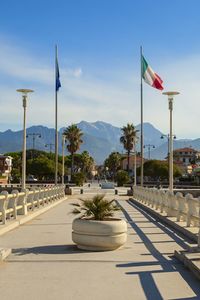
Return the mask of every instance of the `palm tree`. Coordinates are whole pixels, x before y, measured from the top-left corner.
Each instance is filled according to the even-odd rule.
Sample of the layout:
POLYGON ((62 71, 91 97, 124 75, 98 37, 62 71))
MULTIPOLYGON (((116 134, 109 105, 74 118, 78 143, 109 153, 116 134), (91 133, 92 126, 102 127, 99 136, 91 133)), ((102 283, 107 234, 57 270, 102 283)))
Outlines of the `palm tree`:
POLYGON ((72 124, 65 129, 63 133, 65 135, 67 142, 68 140, 67 149, 68 151, 71 155, 71 175, 73 175, 74 155, 80 148, 81 143, 83 142, 81 138, 83 136, 83 132, 76 126, 78 125, 72 124))
POLYGON ((112 179, 115 180, 116 176, 116 174, 119 168, 120 168, 121 160, 122 157, 121 156, 118 152, 112 152, 105 161, 104 164, 105 167, 109 167, 108 168, 112 175, 112 179))
POLYGON ((120 207, 115 204, 115 200, 110 200, 104 199, 105 195, 101 194, 97 194, 91 199, 78 199, 81 201, 81 205, 80 203, 71 203, 71 205, 75 206, 75 209, 71 212, 74 214, 80 214, 82 211, 82 215, 79 217, 82 218, 97 220, 101 220, 99 221, 105 220, 111 217, 113 217, 114 212, 120 210, 120 207))
POLYGON ((91 172, 92 168, 94 165, 94 159, 89 155, 88 151, 83 151, 81 155, 81 161, 82 159, 81 167, 82 171, 87 175, 91 172))
POLYGON ((120 142, 123 144, 124 148, 127 152, 127 169, 129 175, 130 163, 130 154, 132 149, 134 148, 136 139, 137 139, 137 134, 138 130, 136 130, 133 124, 128 123, 127 125, 122 127, 121 129, 123 133, 123 134, 120 138, 120 142))

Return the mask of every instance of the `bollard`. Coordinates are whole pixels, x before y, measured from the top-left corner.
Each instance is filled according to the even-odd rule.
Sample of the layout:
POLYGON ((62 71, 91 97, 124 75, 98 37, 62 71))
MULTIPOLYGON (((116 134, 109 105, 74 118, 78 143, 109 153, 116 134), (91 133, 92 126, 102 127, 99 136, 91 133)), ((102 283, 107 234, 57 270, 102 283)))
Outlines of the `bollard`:
POLYGON ((119 190, 115 189, 115 195, 118 195, 118 191, 119 190))
POLYGON ((83 189, 80 189, 80 194, 83 194, 83 189))

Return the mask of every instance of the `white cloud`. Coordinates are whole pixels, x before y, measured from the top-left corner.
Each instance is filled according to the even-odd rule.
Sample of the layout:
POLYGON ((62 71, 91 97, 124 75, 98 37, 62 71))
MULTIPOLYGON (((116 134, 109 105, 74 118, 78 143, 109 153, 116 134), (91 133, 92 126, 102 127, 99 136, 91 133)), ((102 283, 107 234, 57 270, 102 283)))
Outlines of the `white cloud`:
POLYGON ((78 68, 74 70, 74 75, 75 77, 80 78, 82 76, 82 72, 83 73, 81 68, 78 68))

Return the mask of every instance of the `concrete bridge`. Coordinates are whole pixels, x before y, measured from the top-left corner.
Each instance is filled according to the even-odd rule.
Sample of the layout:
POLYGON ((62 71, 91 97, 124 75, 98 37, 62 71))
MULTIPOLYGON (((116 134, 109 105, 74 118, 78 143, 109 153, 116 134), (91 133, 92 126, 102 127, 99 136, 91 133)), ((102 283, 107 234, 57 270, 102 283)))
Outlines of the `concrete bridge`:
MULTIPOLYGON (((109 252, 90 252, 78 250, 71 240, 71 224, 74 217, 71 213, 70 203, 75 201, 81 196, 76 194, 58 199, 47 203, 42 207, 37 207, 26 215, 17 216, 16 220, 8 220, 5 225, 0 224, 0 247, 5 248, 11 248, 12 252, 0 265, 0 296, 2 300, 13 299, 48 299, 82 300, 139 299, 150 299, 154 300, 167 299, 200 299, 200 283, 192 273, 184 267, 182 263, 174 257, 174 251, 182 251, 194 246, 194 242, 183 233, 172 228, 169 224, 165 224, 147 209, 148 207, 156 211, 155 206, 145 203, 142 198, 133 200, 124 195, 116 195, 112 192, 105 196, 111 199, 115 198, 122 210, 117 213, 119 217, 124 218, 128 224, 128 240, 124 248, 109 252), (34 218, 15 229, 4 234, 5 228, 18 219, 23 219, 38 212, 34 218), (40 210, 47 208, 46 212, 40 210)), ((85 190, 81 197, 91 197, 98 187, 91 187, 90 193, 85 190)))

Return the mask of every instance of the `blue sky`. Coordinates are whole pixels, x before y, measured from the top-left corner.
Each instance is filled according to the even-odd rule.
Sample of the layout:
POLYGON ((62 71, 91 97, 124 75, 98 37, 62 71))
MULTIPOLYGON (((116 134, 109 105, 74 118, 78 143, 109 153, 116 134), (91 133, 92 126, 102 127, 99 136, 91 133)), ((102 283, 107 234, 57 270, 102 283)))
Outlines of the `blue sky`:
MULTIPOLYGON (((102 120, 117 126, 122 126, 129 122, 136 124, 140 123, 140 102, 139 87, 140 73, 139 46, 143 46, 145 58, 156 72, 162 77, 166 90, 175 89, 182 93, 175 99, 174 114, 174 131, 178 138, 199 138, 198 124, 200 104, 199 84, 200 62, 200 24, 199 17, 200 3, 196 0, 143 1, 125 0, 96 0, 34 1, 10 0, 1 4, 0 17, 0 116, 0 131, 10 128, 16 131, 22 127, 22 111, 20 95, 15 92, 16 88, 25 87, 34 89, 35 93, 30 96, 28 111, 28 125, 39 124, 54 127, 54 44, 58 43, 59 53, 59 62, 62 87, 59 92, 59 127, 83 120, 91 121, 102 120)), ((168 133, 168 114, 167 99, 158 91, 144 84, 144 120, 152 123, 164 133, 168 133)))

